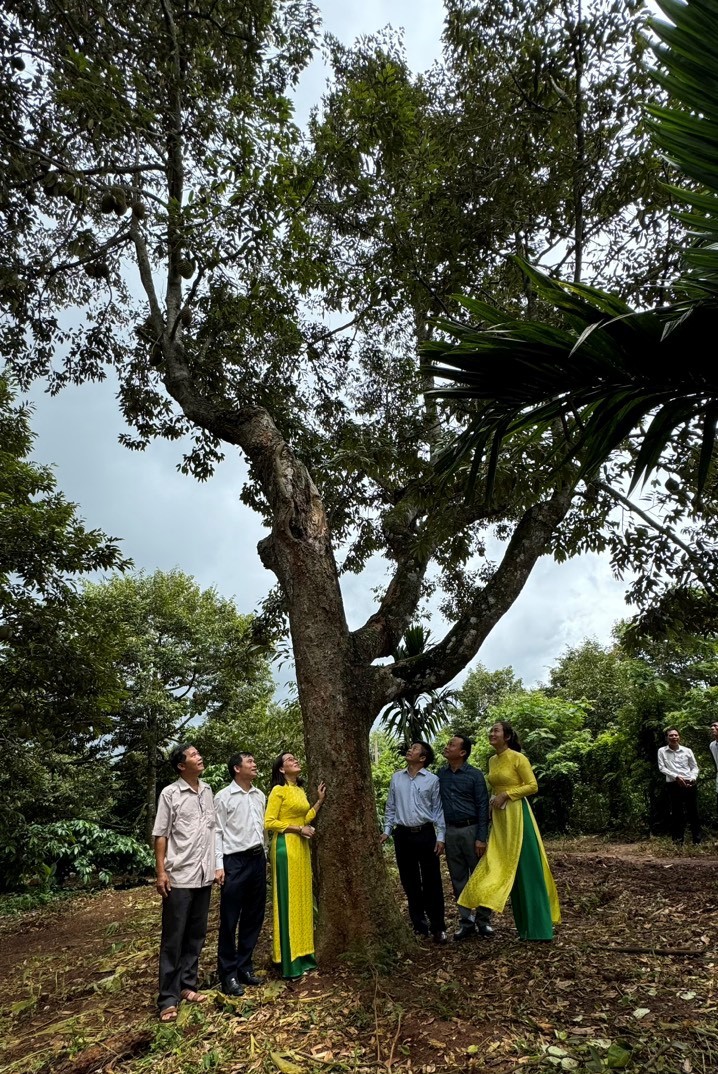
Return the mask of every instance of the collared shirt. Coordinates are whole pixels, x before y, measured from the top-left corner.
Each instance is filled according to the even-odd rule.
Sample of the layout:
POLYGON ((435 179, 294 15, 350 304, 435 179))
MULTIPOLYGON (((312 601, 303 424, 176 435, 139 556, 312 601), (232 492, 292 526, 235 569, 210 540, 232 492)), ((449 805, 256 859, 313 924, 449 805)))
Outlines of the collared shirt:
POLYGON ((215 796, 216 826, 216 868, 222 870, 224 855, 245 851, 265 844, 264 817, 266 799, 264 794, 257 788, 253 786, 246 792, 235 780, 230 785, 224 788, 215 796))
POLYGON ((693 781, 697 779, 699 773, 699 769, 693 753, 689 748, 680 745, 674 750, 667 746, 658 749, 658 763, 659 771, 666 776, 666 782, 675 782, 676 776, 688 780, 693 781))
POLYGON ((445 822, 441 802, 438 777, 422 767, 413 778, 409 774, 408 769, 395 773, 391 780, 384 821, 384 833, 390 836, 394 825, 413 827, 430 822, 435 825, 437 841, 445 842, 445 822))
POLYGON ((199 888, 213 883, 215 871, 215 813, 211 788, 200 779, 196 793, 181 777, 161 791, 158 803, 153 836, 167 838, 165 869, 172 885, 181 888, 199 888))
POLYGON ((448 764, 439 771, 438 775, 443 812, 447 827, 471 820, 477 821, 475 839, 486 843, 488 831, 488 793, 484 774, 465 761, 455 772, 448 764))
POLYGON ((718 741, 714 740, 710 743, 710 748, 716 767, 717 772, 716 775, 716 791, 718 794, 718 741))

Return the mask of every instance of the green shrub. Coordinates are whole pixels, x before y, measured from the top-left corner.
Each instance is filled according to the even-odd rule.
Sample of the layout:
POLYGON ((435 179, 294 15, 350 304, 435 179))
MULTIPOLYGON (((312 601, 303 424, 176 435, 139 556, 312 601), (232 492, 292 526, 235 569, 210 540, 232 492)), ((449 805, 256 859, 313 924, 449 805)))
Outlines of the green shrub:
POLYGON ((26 913, 46 906, 55 904, 75 896, 78 892, 66 891, 50 891, 38 888, 19 894, 0 894, 0 917, 3 917, 26 913))
POLYGON ((107 885, 116 877, 136 877, 146 874, 153 864, 153 856, 149 848, 134 839, 85 820, 67 820, 44 825, 35 824, 28 827, 19 869, 25 883, 39 883, 43 887, 57 886, 70 882, 84 886, 107 885))

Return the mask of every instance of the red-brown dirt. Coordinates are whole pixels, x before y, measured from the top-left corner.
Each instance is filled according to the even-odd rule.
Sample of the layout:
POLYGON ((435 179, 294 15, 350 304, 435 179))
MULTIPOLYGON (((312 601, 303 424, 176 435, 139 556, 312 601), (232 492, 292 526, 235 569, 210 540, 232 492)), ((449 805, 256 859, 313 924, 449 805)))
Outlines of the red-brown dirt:
MULTIPOLYGON (((4 1050, 3 1070, 17 1074, 91 1074, 95 1071, 282 1071, 286 1074, 339 1071, 477 1071, 602 1070, 622 1068, 675 1074, 718 1069, 717 993, 718 857, 713 849, 656 857, 647 845, 614 845, 584 840, 577 844, 557 843, 549 850, 561 898, 564 920, 552 944, 521 944, 514 931, 510 911, 497 918, 496 938, 446 945, 418 944, 386 974, 371 966, 344 963, 288 985, 268 968, 268 934, 263 935, 256 963, 269 971, 264 985, 234 1002, 216 993, 201 1010, 185 1006, 175 1027, 157 1026, 154 1005, 159 906, 152 887, 80 898, 0 922, 4 977, 0 1035, 4 1050)), ((210 975, 214 961, 215 900, 202 971, 210 975)))

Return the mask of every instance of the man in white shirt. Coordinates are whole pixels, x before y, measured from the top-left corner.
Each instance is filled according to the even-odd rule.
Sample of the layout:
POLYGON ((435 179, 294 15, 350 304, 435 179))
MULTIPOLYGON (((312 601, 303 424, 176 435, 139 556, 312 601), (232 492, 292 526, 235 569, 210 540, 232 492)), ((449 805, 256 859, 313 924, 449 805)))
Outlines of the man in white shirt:
POLYGON ((218 973, 223 991, 230 996, 243 995, 245 985, 259 985, 260 980, 253 971, 252 957, 264 919, 266 899, 266 858, 264 820, 266 796, 252 784, 257 775, 257 766, 251 753, 238 752, 228 760, 228 771, 232 782, 215 796, 216 826, 216 877, 221 889, 218 947, 218 973))
POLYGON ((677 729, 671 728, 666 732, 667 746, 658 749, 658 769, 666 778, 671 815, 671 833, 675 844, 683 845, 686 822, 690 825, 694 845, 701 842, 701 834, 697 806, 697 781, 699 770, 694 754, 689 748, 680 745, 680 736, 677 729))
POLYGON ((718 722, 713 722, 711 725, 711 730, 712 740, 709 747, 716 766, 716 793, 717 797, 716 802, 718 808, 718 722))

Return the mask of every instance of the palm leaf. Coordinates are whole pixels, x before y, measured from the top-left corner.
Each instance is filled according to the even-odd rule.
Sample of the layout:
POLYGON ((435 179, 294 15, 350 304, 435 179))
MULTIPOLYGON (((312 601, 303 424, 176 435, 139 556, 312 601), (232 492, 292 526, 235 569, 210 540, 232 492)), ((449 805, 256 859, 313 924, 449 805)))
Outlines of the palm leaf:
POLYGON ((471 328, 443 319, 436 325, 451 341, 435 339, 421 349, 430 358, 429 375, 446 383, 433 391, 449 405, 473 403, 467 426, 438 460, 438 472, 453 472, 472 458, 469 481, 475 481, 486 454, 487 493, 490 497, 503 442, 518 433, 548 434, 560 420, 569 437, 556 456, 556 468, 578 459, 579 475, 586 477, 648 420, 634 467, 631 488, 651 473, 679 428, 700 423, 700 449, 695 481, 698 496, 706 485, 715 448, 718 413, 718 378, 714 364, 705 362, 705 338, 714 338, 718 327, 718 7, 713 0, 657 0, 664 17, 650 21, 658 42, 653 46, 660 63, 654 80, 670 94, 671 103, 650 105, 647 122, 654 142, 698 189, 670 188, 689 208, 677 214, 695 234, 695 242, 685 255, 685 270, 677 285, 687 294, 683 302, 651 311, 632 310, 620 297, 589 286, 552 279, 523 260, 516 260, 536 294, 560 314, 562 325, 516 320, 485 302, 463 297, 456 300, 480 325, 471 328))

